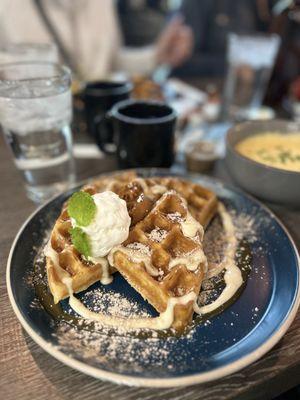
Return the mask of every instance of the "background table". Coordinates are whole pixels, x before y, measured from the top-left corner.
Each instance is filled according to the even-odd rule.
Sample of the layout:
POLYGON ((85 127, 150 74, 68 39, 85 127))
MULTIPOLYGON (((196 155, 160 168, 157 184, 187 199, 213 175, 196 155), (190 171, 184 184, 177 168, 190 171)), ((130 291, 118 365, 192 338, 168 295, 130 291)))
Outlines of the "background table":
MULTIPOLYGON (((14 314, 8 300, 5 281, 6 262, 11 244, 20 226, 35 207, 26 197, 22 182, 14 165, 9 151, 0 135, 0 290, 0 398, 7 400, 34 400, 58 400, 63 399, 82 400, 101 399, 134 400, 141 399, 145 400, 168 399, 187 400, 204 399, 208 400, 241 399, 267 400, 300 383, 300 311, 287 333, 277 346, 261 359, 246 369, 215 382, 183 388, 176 388, 156 390, 145 388, 130 388, 96 380, 61 364, 36 345, 21 327, 14 314)), ((98 160, 77 162, 78 175, 81 179, 116 168, 114 159, 107 158, 98 160)), ((300 245, 300 211, 289 211, 280 207, 272 207, 289 229, 299 249, 300 245)), ((230 180, 221 161, 212 173, 223 180, 230 180)))

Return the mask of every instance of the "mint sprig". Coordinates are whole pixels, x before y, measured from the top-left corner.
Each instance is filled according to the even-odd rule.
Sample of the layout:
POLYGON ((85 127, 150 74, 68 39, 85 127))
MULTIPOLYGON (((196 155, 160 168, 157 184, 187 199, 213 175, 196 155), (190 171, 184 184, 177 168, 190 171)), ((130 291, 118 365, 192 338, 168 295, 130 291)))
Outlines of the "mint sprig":
POLYGON ((71 228, 70 232, 71 238, 72 243, 78 252, 83 255, 87 258, 91 255, 91 252, 90 245, 88 237, 86 233, 82 231, 82 229, 78 227, 74 227, 76 228, 71 228))
POLYGON ((70 217, 74 219, 77 225, 82 226, 88 226, 92 221, 95 215, 96 211, 96 205, 92 197, 89 193, 83 191, 79 191, 74 193, 71 197, 69 201, 67 210, 70 217))

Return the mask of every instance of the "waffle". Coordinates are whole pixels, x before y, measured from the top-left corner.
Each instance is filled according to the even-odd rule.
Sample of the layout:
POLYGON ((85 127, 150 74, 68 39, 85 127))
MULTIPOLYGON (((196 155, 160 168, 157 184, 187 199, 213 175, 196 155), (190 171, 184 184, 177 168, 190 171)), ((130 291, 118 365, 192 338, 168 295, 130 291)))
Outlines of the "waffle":
POLYGON ((82 190, 89 192, 91 194, 99 193, 105 190, 110 190, 117 193, 126 185, 133 181, 137 176, 136 171, 131 170, 120 173, 118 173, 94 179, 90 182, 82 187, 82 190))
MULTIPOLYGON (((170 298, 183 296, 192 291, 198 295, 207 266, 206 258, 202 249, 203 228, 189 213, 186 202, 175 190, 169 190, 163 194, 149 213, 131 229, 127 240, 120 246, 112 250, 109 257, 110 264, 114 266, 135 289, 160 313, 165 311, 170 298)), ((174 317, 172 327, 178 331, 183 331, 192 318, 193 312, 193 300, 184 305, 176 305, 174 309, 174 317)))
POLYGON ((120 197, 126 201, 128 210, 132 220, 132 226, 143 219, 159 198, 166 192, 170 190, 176 191, 187 203, 188 208, 194 218, 205 228, 216 213, 218 201, 214 193, 207 189, 197 184, 177 178, 165 177, 149 178, 143 179, 136 176, 131 176, 130 182, 123 185, 115 186, 114 190, 120 197))
POLYGON ((206 228, 213 217, 216 213, 218 203, 216 195, 211 191, 198 184, 175 177, 165 177, 143 178, 138 177, 135 171, 130 170, 122 173, 94 180, 90 185, 83 186, 83 190, 87 191, 91 194, 105 190, 111 190, 117 194, 126 201, 128 210, 132 220, 132 225, 144 218, 147 213, 164 192, 170 190, 174 190, 186 200, 188 208, 195 219, 205 228, 206 228))
POLYGON ((161 178, 149 178, 145 180, 147 186, 150 193, 155 192, 156 196, 165 190, 174 190, 186 200, 188 208, 194 218, 205 228, 206 228, 213 217, 216 213, 218 203, 216 195, 211 191, 198 184, 183 180, 183 179, 169 177, 161 178))
MULTIPOLYGON (((65 203, 62 211, 57 220, 51 233, 50 241, 46 248, 46 266, 48 282, 50 290, 54 298, 55 303, 69 296, 67 288, 62 281, 63 277, 72 277, 72 286, 75 293, 79 292, 86 289, 94 283, 100 280, 103 276, 104 271, 102 265, 98 264, 94 264, 85 260, 81 256, 72 244, 69 231, 71 227, 71 222, 67 210, 67 203, 65 203), (54 255, 51 258, 51 247, 54 255)), ((106 190, 116 190, 131 181, 136 175, 131 172, 115 175, 112 177, 107 177, 98 179, 92 183, 86 185, 81 189, 92 194, 106 190)), ((102 262, 106 263, 106 259, 102 262)))
MULTIPOLYGON (((126 242, 118 250, 114 249, 110 262, 115 267, 110 267, 110 272, 114 272, 116 267, 133 287, 160 312, 164 311, 169 298, 181 296, 192 291, 198 294, 205 269, 205 261, 203 257, 201 239, 199 235, 200 227, 196 238, 185 237, 180 226, 189 213, 203 226, 207 226, 216 211, 217 201, 214 194, 201 186, 175 178, 150 178, 146 179, 138 178, 134 170, 123 173, 100 178, 83 187, 82 190, 93 194, 107 190, 113 191, 126 201, 131 220, 130 234, 126 242), (129 250, 142 258, 146 255, 156 271, 154 277, 145 267, 143 262, 132 262, 132 258, 127 255, 129 250), (169 270, 168 267, 179 254, 183 257, 192 254, 188 262, 176 265, 169 270), (194 260, 192 255, 197 255, 197 268, 193 271, 189 270, 189 262, 194 260)), ((51 233, 50 244, 57 256, 56 260, 46 254, 47 275, 50 289, 56 303, 64 298, 68 297, 68 291, 62 280, 64 276, 72 277, 72 286, 75 293, 84 290, 94 283, 102 278, 106 268, 101 265, 88 262, 80 255, 71 243, 69 231, 71 224, 66 203, 51 233)), ((178 330, 182 330, 191 319, 193 312, 193 307, 191 303, 186 305, 176 305, 173 327, 178 330)))
POLYGON ((51 234, 50 242, 46 247, 45 253, 46 255, 46 265, 48 282, 50 290, 54 298, 54 302, 57 303, 68 296, 68 291, 62 280, 65 277, 72 277, 72 285, 74 292, 79 292, 86 289, 95 282, 101 279, 102 275, 102 266, 99 264, 94 265, 84 260, 71 243, 69 231, 71 227, 71 223, 65 206, 62 212, 56 222, 51 234), (51 257, 51 251, 55 255, 51 257), (52 248, 53 250, 48 250, 52 248))

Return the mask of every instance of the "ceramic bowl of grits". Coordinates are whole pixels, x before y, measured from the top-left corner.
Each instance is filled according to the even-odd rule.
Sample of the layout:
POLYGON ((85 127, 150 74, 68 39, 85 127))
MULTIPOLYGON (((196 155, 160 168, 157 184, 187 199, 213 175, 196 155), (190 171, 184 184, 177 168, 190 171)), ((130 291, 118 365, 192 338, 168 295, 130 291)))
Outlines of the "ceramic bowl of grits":
POLYGON ((229 171, 235 182, 244 189, 254 195, 264 200, 283 204, 294 207, 300 208, 300 124, 284 120, 273 120, 271 121, 251 121, 238 124, 231 128, 227 134, 226 143, 226 164, 229 171))

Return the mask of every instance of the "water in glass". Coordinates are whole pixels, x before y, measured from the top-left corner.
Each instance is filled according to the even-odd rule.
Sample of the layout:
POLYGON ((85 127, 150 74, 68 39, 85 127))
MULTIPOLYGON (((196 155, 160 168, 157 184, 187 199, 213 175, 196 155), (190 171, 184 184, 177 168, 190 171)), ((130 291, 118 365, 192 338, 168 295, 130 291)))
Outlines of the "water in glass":
MULTIPOLYGON (((70 124, 72 116, 72 104, 70 86, 65 79, 60 79, 59 75, 53 78, 51 73, 43 73, 42 78, 36 79, 31 77, 28 81, 12 80, 1 79, 1 67, 0 69, 0 119, 4 134, 13 152, 15 164, 25 179, 28 196, 35 201, 40 202, 48 198, 57 192, 66 189, 74 180, 74 168, 72 154, 72 137, 70 129, 70 124)), ((51 67, 53 74, 59 74, 55 67, 51 67)), ((33 70, 29 68, 28 72, 32 75, 33 70)))

